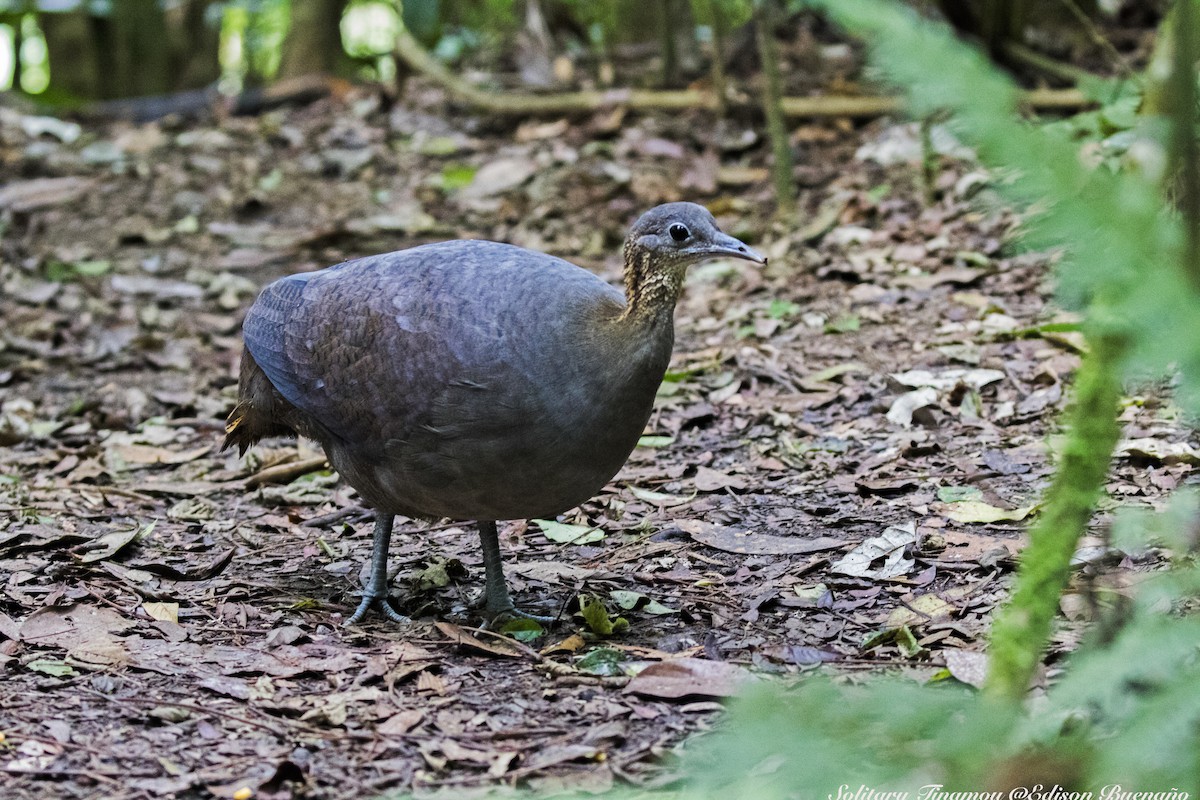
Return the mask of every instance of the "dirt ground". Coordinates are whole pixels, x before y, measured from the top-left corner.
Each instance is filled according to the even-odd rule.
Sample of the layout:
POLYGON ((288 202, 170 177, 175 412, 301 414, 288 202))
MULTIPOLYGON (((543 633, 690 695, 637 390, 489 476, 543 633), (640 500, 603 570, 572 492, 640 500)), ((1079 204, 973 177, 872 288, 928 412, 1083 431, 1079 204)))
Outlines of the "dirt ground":
MULTIPOLYGON (((680 778, 671 756, 689 735, 711 728, 739 675, 899 669, 922 681, 946 670, 968 684, 979 679, 989 617, 1005 596, 1024 526, 1053 467, 1054 422, 1078 359, 1079 334, 1038 327, 1071 319, 1050 305, 1052 254, 1023 252, 1015 221, 969 153, 948 143, 929 186, 921 178, 917 133, 897 121, 808 123, 794 128, 801 211, 772 223, 766 145, 748 121, 614 114, 510 123, 474 117, 419 86, 392 108, 367 91, 254 118, 74 127, 0 107, 0 399, 0 767, 5 798, 168 797, 366 798, 392 791, 460 798, 515 786, 598 791, 619 782, 654 788, 680 778), (401 627, 375 616, 346 629, 370 547, 371 517, 307 444, 277 440, 242 457, 220 450, 224 417, 234 402, 242 314, 265 281, 353 257, 454 237, 489 237, 560 255, 618 282, 623 232, 641 210, 679 198, 708 204, 725 228, 771 256, 768 269, 728 261, 694 269, 677 312, 678 346, 645 440, 604 493, 558 521, 597 530, 573 545, 551 541, 538 525, 514 520, 500 534, 516 602, 561 614, 561 624, 525 644, 475 630, 483 561, 471 526, 399 521, 392 548, 394 599, 415 622, 401 627), (583 619, 580 601, 606 603, 607 615, 583 619)), ((1126 438, 1104 502, 1152 505, 1186 476, 1196 452, 1170 404, 1149 390, 1127 403, 1126 438)), ((1102 521, 1083 550, 1050 660, 1070 648, 1102 592, 1123 592, 1156 562, 1106 546, 1102 521)))

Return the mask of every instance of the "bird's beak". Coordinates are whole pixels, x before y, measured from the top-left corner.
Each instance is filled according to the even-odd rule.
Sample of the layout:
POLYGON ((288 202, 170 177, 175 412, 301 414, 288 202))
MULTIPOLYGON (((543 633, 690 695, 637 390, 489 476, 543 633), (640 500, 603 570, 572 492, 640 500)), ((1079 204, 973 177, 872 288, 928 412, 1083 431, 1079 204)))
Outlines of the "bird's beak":
POLYGON ((750 261, 762 265, 767 265, 767 258, 746 245, 738 239, 718 231, 706 249, 706 256, 716 258, 725 257, 750 261))

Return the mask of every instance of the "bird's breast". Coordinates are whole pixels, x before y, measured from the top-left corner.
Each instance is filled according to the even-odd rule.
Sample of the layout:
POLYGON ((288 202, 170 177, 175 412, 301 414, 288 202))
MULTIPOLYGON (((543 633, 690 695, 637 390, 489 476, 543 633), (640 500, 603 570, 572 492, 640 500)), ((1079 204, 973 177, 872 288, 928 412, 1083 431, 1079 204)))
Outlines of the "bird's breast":
POLYGON ((419 510, 426 515, 466 519, 508 519, 559 514, 589 499, 617 473, 637 443, 651 413, 654 397, 670 356, 671 340, 629 339, 616 330, 593 329, 574 332, 553 343, 540 362, 510 361, 458 377, 445 385, 428 419, 405 439, 388 442, 371 481, 385 497, 369 498, 377 505, 419 510))

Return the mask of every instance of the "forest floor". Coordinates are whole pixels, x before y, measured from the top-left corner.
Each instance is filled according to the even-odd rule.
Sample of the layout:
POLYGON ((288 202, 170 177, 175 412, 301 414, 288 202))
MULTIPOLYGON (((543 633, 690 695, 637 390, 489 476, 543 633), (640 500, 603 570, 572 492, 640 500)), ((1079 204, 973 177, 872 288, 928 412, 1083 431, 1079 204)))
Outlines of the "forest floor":
MULTIPOLYGON (((460 798, 521 786, 599 791, 619 781, 653 788, 679 778, 671 756, 688 736, 712 728, 738 675, 894 669, 921 681, 942 674, 977 683, 990 619, 1006 592, 1027 519, 1051 473, 1054 425, 1078 359, 1079 335, 1038 326, 1071 318, 1050 304, 1052 255, 1021 251, 1015 218, 966 151, 941 155, 931 186, 922 182, 917 133, 896 121, 798 125, 800 212, 772 223, 766 146, 749 123, 685 114, 498 123, 448 107, 439 93, 415 88, 393 109, 360 92, 300 108, 210 123, 69 125, 0 108, 0 226, 0 511, 0 760, 5 798, 230 797, 245 786, 257 797, 370 798, 391 791, 460 798), (561 624, 525 645, 474 630, 483 563, 471 526, 400 521, 393 542, 394 598, 414 622, 402 627, 375 616, 346 629, 370 547, 371 517, 307 444, 277 440, 242 457, 220 450, 224 417, 234 402, 242 315, 262 284, 278 276, 438 239, 483 236, 555 253, 619 282, 621 239, 638 212, 680 198, 708 204, 725 228, 771 256, 767 269, 730 261, 693 269, 677 313, 676 353, 644 443, 602 494, 559 521, 596 529, 575 545, 551 541, 536 523, 504 524, 501 545, 517 603, 561 611, 561 624), (579 615, 580 597, 598 598, 629 626, 606 636, 579 615)), ((1187 476, 1198 451, 1171 403, 1149 389, 1124 407, 1125 434, 1094 536, 1081 550, 1048 663, 1073 647, 1088 616, 1158 565, 1154 555, 1115 552, 1102 535, 1115 504, 1154 505, 1187 476)))

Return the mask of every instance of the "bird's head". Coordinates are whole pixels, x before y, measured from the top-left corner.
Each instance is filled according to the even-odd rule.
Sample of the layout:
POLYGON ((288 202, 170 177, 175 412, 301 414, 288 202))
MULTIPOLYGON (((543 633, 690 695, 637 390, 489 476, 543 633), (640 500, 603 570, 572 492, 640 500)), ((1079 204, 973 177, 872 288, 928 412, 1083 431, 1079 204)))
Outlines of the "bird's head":
POLYGON ((633 225, 626 242, 626 256, 635 255, 651 261, 654 267, 661 269, 682 268, 710 259, 731 258, 766 264, 767 259, 736 238, 720 231, 712 214, 701 205, 687 202, 676 202, 657 206, 644 213, 633 225))
POLYGON ((703 206, 687 202, 676 202, 657 206, 644 213, 634 224, 625 242, 625 283, 628 307, 626 316, 644 316, 642 312, 657 310, 668 314, 679 297, 686 267, 708 260, 723 258, 742 259, 765 266, 767 259, 736 238, 720 231, 712 214, 703 206))

